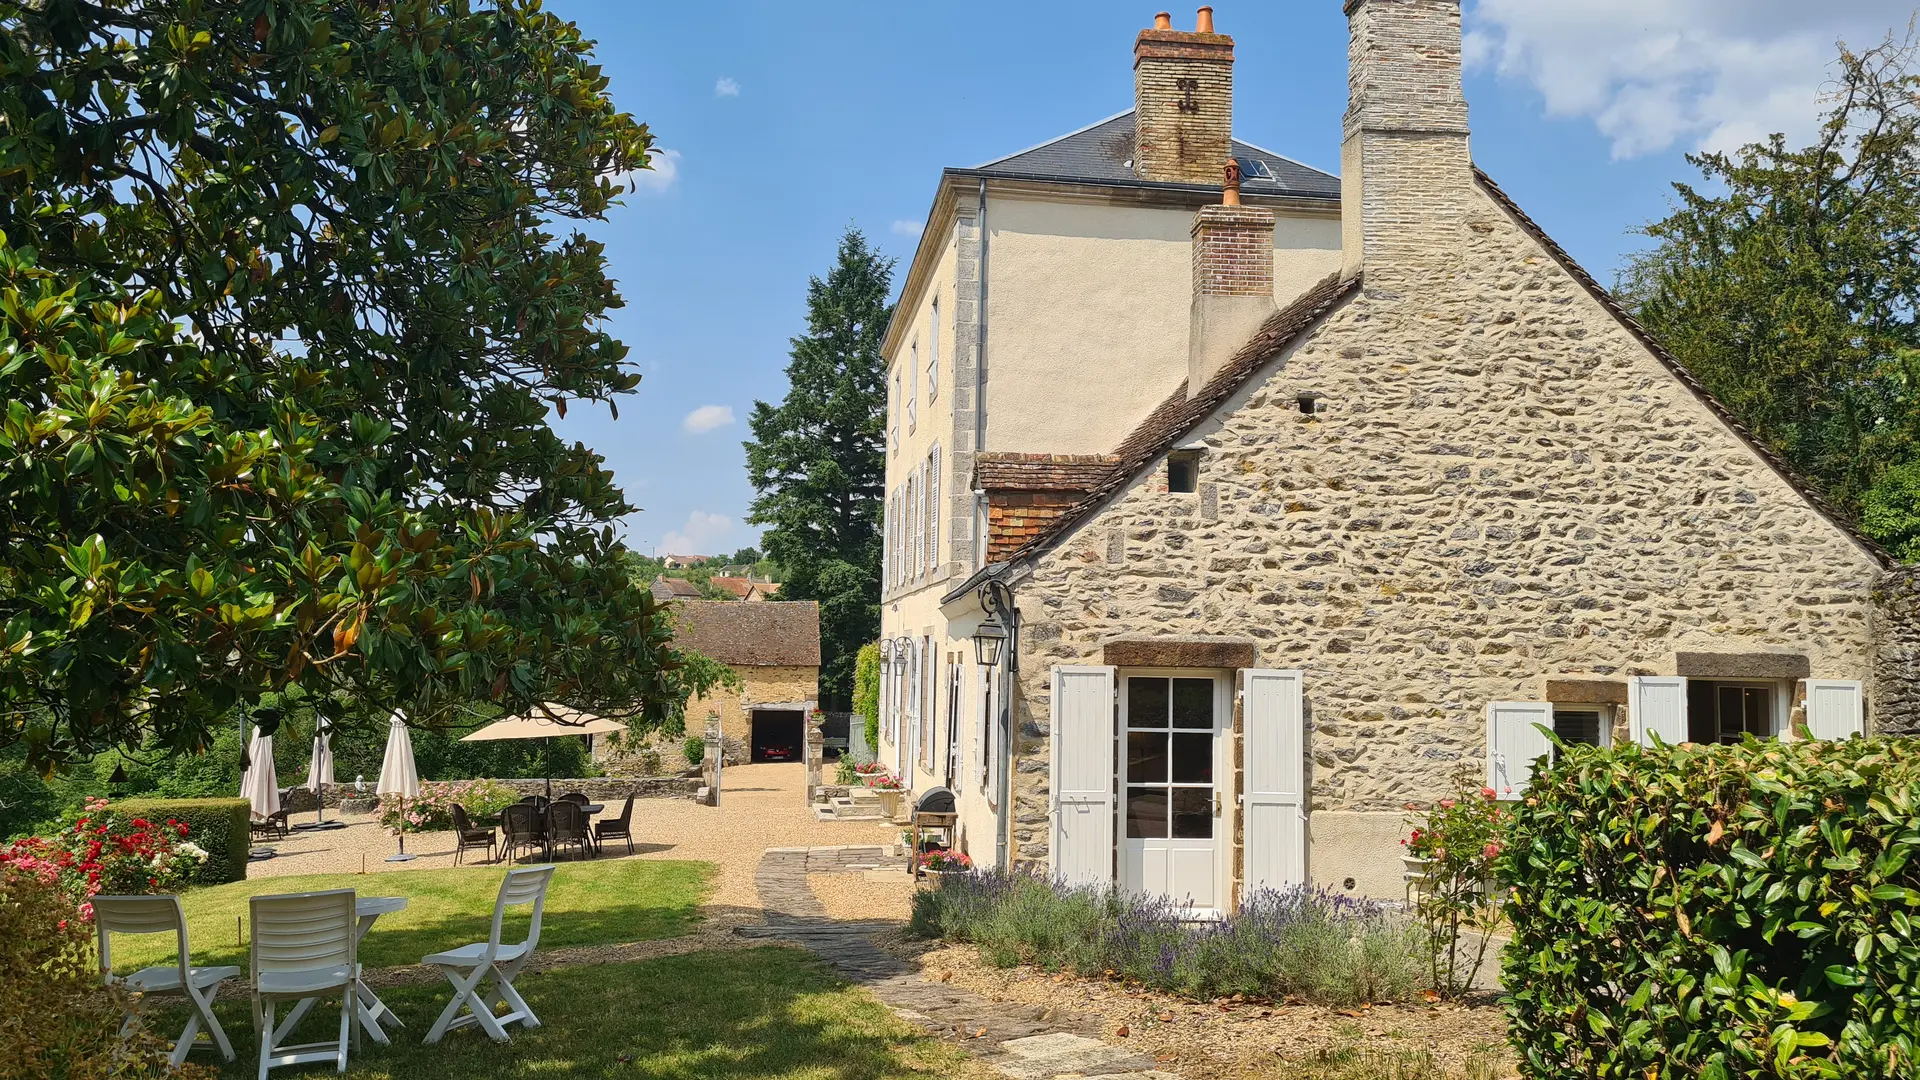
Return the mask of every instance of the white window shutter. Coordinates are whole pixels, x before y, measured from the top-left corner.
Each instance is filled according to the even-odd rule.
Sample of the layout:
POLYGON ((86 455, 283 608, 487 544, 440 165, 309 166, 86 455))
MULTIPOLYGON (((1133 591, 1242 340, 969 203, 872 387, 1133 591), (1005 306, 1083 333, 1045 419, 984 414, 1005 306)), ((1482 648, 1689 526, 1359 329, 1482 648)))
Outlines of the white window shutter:
POLYGON ((974 747, 975 760, 979 783, 982 791, 993 792, 992 771, 994 755, 992 750, 990 732, 996 717, 995 686, 991 668, 979 666, 978 701, 974 747))
POLYGON ((1243 674, 1245 892, 1305 884, 1308 880, 1308 844, 1303 692, 1303 672, 1296 670, 1248 669, 1243 674))
POLYGON ((1524 795, 1530 783, 1536 760, 1544 756, 1551 763, 1553 748, 1550 738, 1534 725, 1540 725, 1552 730, 1552 705, 1544 702, 1492 702, 1487 708, 1487 783, 1500 799, 1516 799, 1524 795))
POLYGON ((1051 786, 1054 797, 1050 864, 1054 876, 1071 885, 1097 885, 1111 883, 1114 845, 1115 668, 1110 666, 1060 666, 1052 668, 1052 725, 1051 786))
POLYGON ((1805 681, 1806 726, 1810 737, 1815 739, 1842 740, 1864 735, 1864 696, 1862 683, 1858 681, 1809 679, 1805 681))
POLYGON ((929 572, 938 572, 940 560, 939 502, 941 490, 940 475, 940 452, 937 444, 928 459, 928 484, 929 500, 928 523, 928 551, 927 564, 929 572))
POLYGON ((1682 677, 1650 676, 1634 676, 1629 679, 1629 717, 1634 742, 1650 746, 1655 735, 1668 745, 1677 745, 1688 740, 1687 680, 1682 677))

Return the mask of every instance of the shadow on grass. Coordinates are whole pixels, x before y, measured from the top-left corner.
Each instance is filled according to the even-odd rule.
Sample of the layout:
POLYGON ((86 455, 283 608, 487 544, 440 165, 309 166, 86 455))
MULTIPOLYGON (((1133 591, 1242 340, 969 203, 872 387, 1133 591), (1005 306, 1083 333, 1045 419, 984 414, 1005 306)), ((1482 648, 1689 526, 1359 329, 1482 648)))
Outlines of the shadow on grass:
MULTIPOLYGON (((451 1033, 438 1047, 419 1042, 452 994, 447 985, 381 989, 380 996, 406 1024, 385 1048, 368 1041, 349 1059, 351 1080, 423 1077, 458 1080, 617 1076, 656 1080, 893 1080, 925 1075, 952 1076, 958 1071, 959 1051, 915 1033, 868 994, 850 987, 815 958, 792 948, 775 947, 742 951, 693 953, 634 963, 574 967, 523 977, 515 983, 544 1024, 539 1028, 510 1027, 511 1042, 495 1045, 473 1027, 451 1033)), ((217 1006, 239 1059, 221 1071, 224 1077, 252 1076, 258 1053, 246 1000, 235 998, 217 1006)), ((324 1000, 294 1036, 302 1040, 328 1038, 328 1005, 324 1000)), ((274 1071, 273 1076, 333 1075, 326 1065, 274 1071)), ((169 1013, 156 1023, 177 1032, 181 1016, 169 1013)), ((196 1051, 193 1060, 207 1062, 210 1056, 196 1051)))

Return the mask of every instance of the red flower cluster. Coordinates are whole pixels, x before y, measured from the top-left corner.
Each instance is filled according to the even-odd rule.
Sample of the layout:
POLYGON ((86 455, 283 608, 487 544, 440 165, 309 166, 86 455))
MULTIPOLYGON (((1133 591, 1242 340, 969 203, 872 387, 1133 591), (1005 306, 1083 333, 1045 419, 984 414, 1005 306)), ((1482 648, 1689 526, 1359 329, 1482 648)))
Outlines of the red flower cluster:
POLYGON ((109 810, 106 799, 88 799, 83 810, 50 837, 25 837, 0 846, 0 871, 25 872, 65 891, 79 906, 82 918, 91 919, 90 897, 103 892, 115 895, 168 891, 185 882, 206 853, 188 840, 188 826, 172 818, 160 825, 136 816, 123 822, 109 810))

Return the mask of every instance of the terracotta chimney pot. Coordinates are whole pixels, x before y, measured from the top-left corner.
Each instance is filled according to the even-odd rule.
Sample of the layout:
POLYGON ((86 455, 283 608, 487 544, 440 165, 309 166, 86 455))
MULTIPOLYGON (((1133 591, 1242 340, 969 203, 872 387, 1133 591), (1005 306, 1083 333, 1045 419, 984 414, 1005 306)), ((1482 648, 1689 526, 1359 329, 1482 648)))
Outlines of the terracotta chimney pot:
POLYGON ((1242 178, 1240 165, 1235 161, 1230 160, 1225 166, 1222 205, 1229 206, 1241 206, 1241 194, 1240 187, 1242 178))
POLYGON ((1162 11, 1157 13, 1154 18, 1154 28, 1158 30, 1167 30, 1171 28, 1171 18, 1169 12, 1162 11))
POLYGON ((1214 33, 1213 10, 1211 6, 1202 6, 1197 9, 1196 33, 1209 34, 1214 33))

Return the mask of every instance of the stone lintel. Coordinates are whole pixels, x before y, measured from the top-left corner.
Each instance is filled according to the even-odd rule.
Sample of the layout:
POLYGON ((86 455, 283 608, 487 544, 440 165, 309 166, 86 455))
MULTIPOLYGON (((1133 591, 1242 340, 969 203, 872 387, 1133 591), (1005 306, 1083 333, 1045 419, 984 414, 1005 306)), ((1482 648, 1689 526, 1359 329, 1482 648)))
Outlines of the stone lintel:
POLYGON ((1769 652, 1723 653, 1711 652, 1675 652, 1675 674, 1689 678, 1712 679, 1804 679, 1811 676, 1810 659, 1805 654, 1769 652))
POLYGON ((1250 639, 1188 636, 1114 639, 1103 644, 1103 663, 1118 667, 1238 669, 1257 666, 1257 645, 1250 639))
POLYGON ((1601 704, 1614 704, 1623 705, 1627 703, 1627 683, 1620 679, 1546 676, 1545 681, 1545 700, 1556 703, 1601 704))

